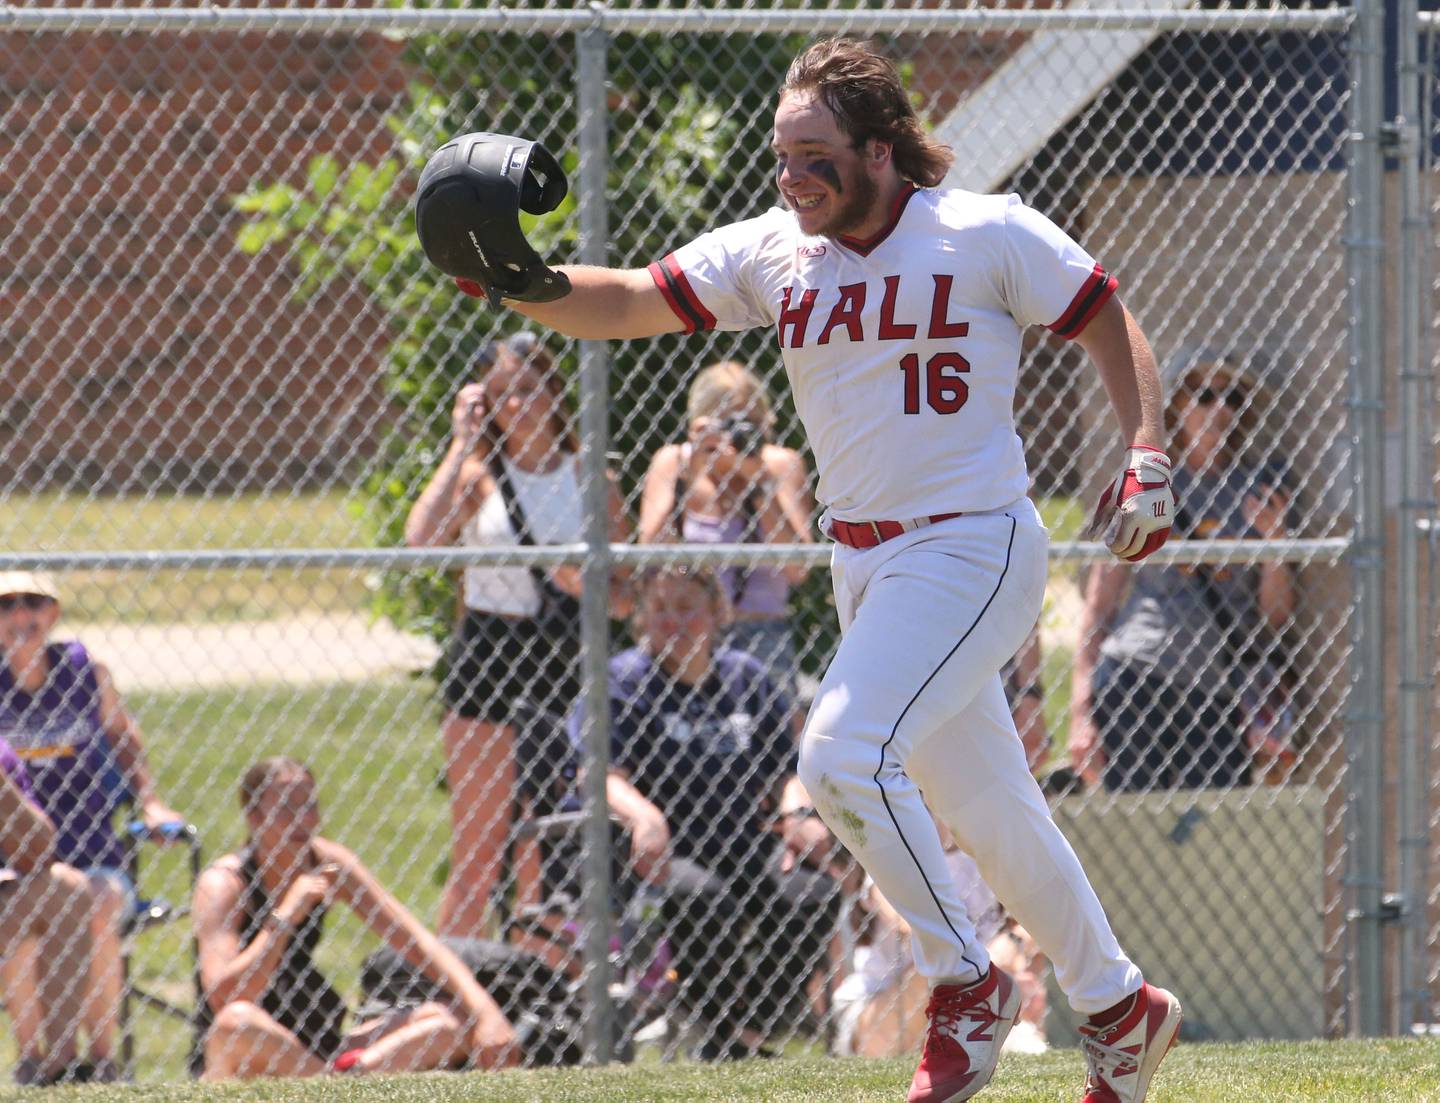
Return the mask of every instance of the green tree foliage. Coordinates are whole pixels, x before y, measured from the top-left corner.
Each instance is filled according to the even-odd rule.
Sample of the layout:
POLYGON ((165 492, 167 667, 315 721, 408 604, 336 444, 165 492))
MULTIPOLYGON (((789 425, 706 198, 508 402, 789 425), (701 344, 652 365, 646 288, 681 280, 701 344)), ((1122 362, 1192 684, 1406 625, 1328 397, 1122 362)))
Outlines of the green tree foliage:
MULTIPOLYGON (((405 104, 388 121, 394 140, 391 154, 372 164, 341 161, 329 152, 315 155, 293 179, 256 181, 232 202, 246 217, 237 241, 246 252, 281 249, 296 269, 295 295, 311 297, 333 281, 360 281, 384 314, 393 336, 385 358, 384 387, 395 416, 378 453, 360 475, 366 493, 361 515, 377 545, 401 544, 404 516, 445 448, 452 399, 487 339, 520 328, 519 321, 462 295, 425 261, 415 238, 410 203, 414 181, 430 151, 455 134, 481 129, 540 139, 562 162, 573 189, 559 212, 525 222, 531 242, 552 264, 578 260, 576 62, 573 36, 504 35, 427 35, 412 39, 404 58, 414 75, 405 104)), ((759 214, 775 200, 766 140, 775 91, 802 38, 717 36, 616 36, 610 46, 608 203, 610 264, 643 265, 716 225, 759 214)), ((756 334, 665 338, 612 345, 611 440, 623 484, 632 490, 657 446, 682 434, 685 390, 695 369, 728 355, 744 360, 768 379, 783 414, 790 407, 771 336, 756 334)), ((384 581, 377 610, 404 626, 445 634, 454 604, 452 579, 403 571, 384 581)), ((577 365, 573 345, 552 340, 562 369, 573 378, 577 365)), ((813 582, 799 598, 806 605, 824 604, 825 586, 813 582)))

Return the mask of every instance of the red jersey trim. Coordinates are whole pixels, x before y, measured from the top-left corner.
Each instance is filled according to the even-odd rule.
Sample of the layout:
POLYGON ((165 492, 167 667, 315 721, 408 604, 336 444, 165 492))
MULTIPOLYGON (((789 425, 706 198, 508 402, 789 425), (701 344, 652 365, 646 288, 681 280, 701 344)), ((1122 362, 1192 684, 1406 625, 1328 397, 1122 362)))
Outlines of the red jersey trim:
POLYGON ((890 218, 882 229, 867 239, 858 239, 841 235, 834 238, 838 243, 864 257, 876 248, 895 230, 911 197, 917 193, 918 189, 914 184, 907 181, 896 199, 890 218))
POLYGON ((704 306, 690 284, 674 255, 670 253, 660 260, 649 265, 648 270, 666 302, 685 326, 685 334, 713 330, 717 323, 715 318, 704 306))
POLYGON ((1079 336, 1098 312, 1118 289, 1118 279, 1108 274, 1097 262, 1092 272, 1060 317, 1047 327, 1065 339, 1073 339, 1079 336))

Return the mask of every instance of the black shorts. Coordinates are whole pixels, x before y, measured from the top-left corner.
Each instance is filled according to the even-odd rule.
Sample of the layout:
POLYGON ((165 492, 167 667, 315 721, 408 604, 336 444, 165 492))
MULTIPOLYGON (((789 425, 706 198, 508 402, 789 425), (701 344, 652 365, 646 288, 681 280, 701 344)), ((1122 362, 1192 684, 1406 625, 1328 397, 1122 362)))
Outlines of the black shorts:
MULTIPOLYGON (((262 999, 262 1008, 282 1025, 293 1032, 304 1047, 320 1060, 328 1063, 339 1055, 346 1036, 344 1026, 347 1008, 340 996, 322 979, 303 979, 293 987, 269 988, 262 999)), ((319 977, 312 973, 309 978, 319 977)))
POLYGON ((441 690, 447 708, 461 717, 499 724, 516 723, 517 704, 563 717, 578 694, 579 630, 559 638, 542 631, 536 619, 506 617, 468 610, 447 651, 447 671, 441 690))

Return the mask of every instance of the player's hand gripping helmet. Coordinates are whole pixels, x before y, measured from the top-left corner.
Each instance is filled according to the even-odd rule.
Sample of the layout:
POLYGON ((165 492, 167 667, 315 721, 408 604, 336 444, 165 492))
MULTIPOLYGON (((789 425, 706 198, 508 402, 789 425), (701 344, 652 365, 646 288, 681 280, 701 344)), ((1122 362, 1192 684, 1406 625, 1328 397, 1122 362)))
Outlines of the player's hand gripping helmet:
POLYGON ((498 308, 501 298, 544 303, 569 294, 569 279, 547 267, 527 241, 519 223, 520 210, 537 216, 554 210, 567 195, 568 183, 556 159, 538 143, 514 136, 480 132, 460 136, 444 144, 429 159, 421 175, 415 201, 415 228, 425 255, 466 293, 485 298, 498 308))

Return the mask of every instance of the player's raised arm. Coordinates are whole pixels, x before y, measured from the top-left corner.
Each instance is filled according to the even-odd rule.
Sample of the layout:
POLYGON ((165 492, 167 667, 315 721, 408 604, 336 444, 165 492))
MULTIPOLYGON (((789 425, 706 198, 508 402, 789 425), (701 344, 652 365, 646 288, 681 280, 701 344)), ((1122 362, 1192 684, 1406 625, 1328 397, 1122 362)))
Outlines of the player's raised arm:
POLYGON ((686 329, 646 270, 571 266, 551 269, 529 243, 520 224, 521 211, 537 216, 555 210, 569 189, 559 163, 539 144, 514 136, 475 132, 449 141, 432 155, 421 175, 415 201, 416 232, 426 256, 468 294, 486 299, 494 306, 509 305, 531 318, 572 337, 602 339, 640 338, 686 329))
POLYGON ((562 266, 556 270, 568 279, 571 291, 562 298, 547 303, 505 300, 507 305, 528 317, 568 336, 587 339, 633 339, 683 331, 686 327, 667 302, 647 269, 612 269, 584 266, 562 266))

